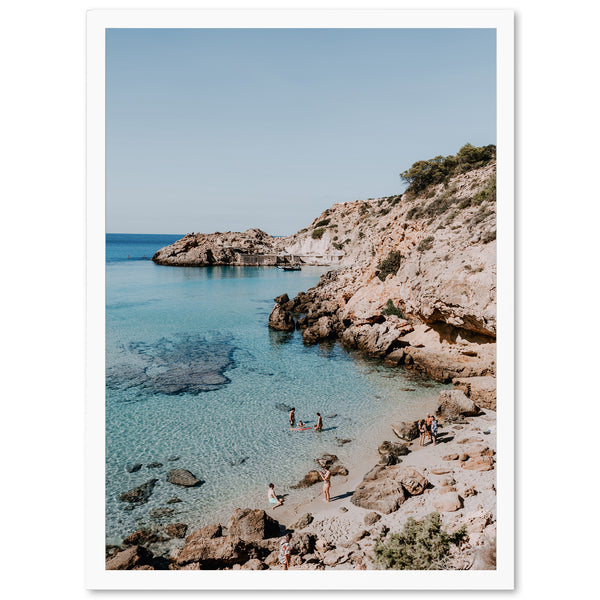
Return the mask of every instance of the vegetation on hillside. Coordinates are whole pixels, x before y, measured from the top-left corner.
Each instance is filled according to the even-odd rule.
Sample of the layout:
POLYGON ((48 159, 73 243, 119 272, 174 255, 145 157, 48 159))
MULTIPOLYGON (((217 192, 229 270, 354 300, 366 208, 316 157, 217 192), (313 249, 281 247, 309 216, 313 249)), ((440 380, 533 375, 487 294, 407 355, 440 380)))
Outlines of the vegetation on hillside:
POLYGON ((401 533, 391 534, 375 547, 375 557, 378 564, 385 569, 414 570, 438 570, 446 567, 451 545, 459 545, 468 536, 464 526, 452 535, 443 530, 439 513, 433 512, 420 521, 409 518, 401 533))
POLYGON ((419 193, 431 185, 448 182, 450 178, 461 173, 484 166, 496 158, 496 145, 477 147, 467 144, 461 148, 457 154, 444 157, 438 156, 428 160, 417 161, 407 170, 401 173, 400 177, 408 184, 407 192, 419 193))
POLYGON ((377 267, 379 271, 377 275, 381 281, 385 281, 386 277, 390 274, 394 274, 395 275, 400 267, 402 256, 399 251, 391 251, 387 256, 377 267))

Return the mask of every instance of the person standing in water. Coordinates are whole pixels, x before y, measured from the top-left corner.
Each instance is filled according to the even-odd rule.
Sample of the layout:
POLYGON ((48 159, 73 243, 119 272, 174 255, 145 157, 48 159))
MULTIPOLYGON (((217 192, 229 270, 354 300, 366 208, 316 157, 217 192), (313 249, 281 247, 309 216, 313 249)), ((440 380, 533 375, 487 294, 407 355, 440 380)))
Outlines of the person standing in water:
POLYGON ((268 501, 270 505, 274 508, 279 506, 282 505, 283 501, 282 499, 278 498, 274 491, 274 484, 270 482, 268 490, 268 501))
POLYGON ((319 412, 317 412, 317 422, 315 426, 314 427, 315 431, 322 431, 323 425, 322 418, 319 412))
POLYGON ((323 481, 323 491, 326 502, 330 502, 330 480, 331 474, 327 467, 324 467, 323 470, 319 471, 319 474, 323 481))
POLYGON ((295 423, 295 408, 292 408, 289 414, 290 426, 290 427, 294 427, 295 423))

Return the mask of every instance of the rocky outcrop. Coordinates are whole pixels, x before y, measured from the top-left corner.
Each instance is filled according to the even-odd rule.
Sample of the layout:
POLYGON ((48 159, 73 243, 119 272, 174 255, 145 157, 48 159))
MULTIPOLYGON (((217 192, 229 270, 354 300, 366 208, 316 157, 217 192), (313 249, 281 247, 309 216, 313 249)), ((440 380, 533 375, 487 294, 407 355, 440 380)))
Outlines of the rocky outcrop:
POLYGON ((131 547, 119 552, 115 555, 107 559, 105 566, 106 570, 130 570, 142 566, 149 566, 152 564, 153 556, 152 552, 141 546, 131 546, 131 547))
POLYGON ((405 501, 407 497, 422 494, 428 483, 426 478, 414 468, 398 466, 376 466, 366 474, 361 483, 354 492, 351 502, 357 506, 387 514, 396 511, 405 501))
POLYGON ((268 515, 264 510, 241 509, 236 508, 233 512, 232 516, 227 526, 228 536, 236 536, 247 541, 262 540, 280 535, 279 523, 268 515))
POLYGON ((464 417, 475 416, 480 412, 476 404, 471 400, 460 390, 456 389, 452 390, 445 390, 439 393, 438 407, 435 412, 436 416, 447 422, 450 422, 463 419, 464 417))
POLYGON ((480 407, 485 409, 496 410, 496 378, 491 376, 485 376, 483 377, 477 377, 457 378, 453 379, 453 383, 457 389, 462 391, 475 403, 480 407))

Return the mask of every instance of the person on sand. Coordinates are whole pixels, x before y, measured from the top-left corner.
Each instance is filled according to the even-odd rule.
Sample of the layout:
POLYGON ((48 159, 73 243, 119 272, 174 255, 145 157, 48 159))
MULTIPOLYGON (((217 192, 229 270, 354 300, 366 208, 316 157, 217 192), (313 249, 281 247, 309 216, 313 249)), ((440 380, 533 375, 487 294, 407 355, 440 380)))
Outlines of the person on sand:
POLYGON ((283 501, 282 499, 278 498, 274 491, 274 484, 270 482, 268 490, 268 501, 272 508, 275 508, 282 505, 283 501))
POLYGON ((419 440, 419 444, 420 446, 424 446, 425 439, 426 435, 426 431, 425 420, 421 419, 418 424, 419 440))
POLYGON ((319 473, 320 476, 323 481, 323 491, 326 502, 330 502, 330 482, 331 474, 328 468, 324 467, 319 473))
POLYGON ((433 414, 432 418, 431 427, 431 432, 433 443, 433 445, 436 445, 438 430, 438 424, 437 420, 433 414))
POLYGON ((432 418, 429 412, 426 416, 425 422, 426 434, 430 441, 432 440, 431 429, 432 418))
POLYGON ((317 422, 315 426, 314 427, 315 431, 322 431, 323 425, 322 418, 319 412, 316 413, 317 417, 317 422))
POLYGON ((291 538, 291 534, 287 533, 280 541, 279 560, 280 565, 283 567, 283 570, 288 570, 290 565, 289 564, 291 551, 290 542, 291 538))
POLYGON ((294 427, 295 423, 295 408, 292 408, 289 414, 290 427, 294 427))

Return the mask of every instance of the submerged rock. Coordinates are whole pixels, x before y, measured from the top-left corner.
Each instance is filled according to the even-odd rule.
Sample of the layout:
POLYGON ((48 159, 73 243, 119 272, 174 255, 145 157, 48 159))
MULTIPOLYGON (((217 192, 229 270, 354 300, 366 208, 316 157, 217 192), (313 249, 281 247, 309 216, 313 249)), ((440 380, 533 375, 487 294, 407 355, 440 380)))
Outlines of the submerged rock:
POLYGON ((127 472, 132 473, 139 471, 142 467, 142 463, 128 463, 125 468, 127 472))
POLYGON ((151 479, 143 484, 119 495, 119 501, 126 502, 133 504, 142 504, 147 502, 158 480, 159 479, 151 479))
POLYGON ((204 483, 204 481, 195 477, 190 471, 183 469, 172 469, 167 475, 167 481, 172 484, 184 487, 195 487, 200 485, 204 483))

